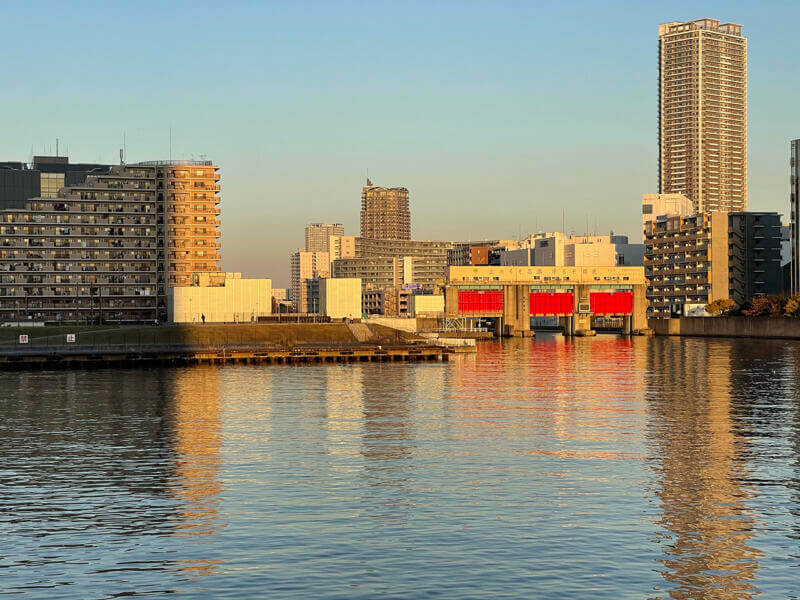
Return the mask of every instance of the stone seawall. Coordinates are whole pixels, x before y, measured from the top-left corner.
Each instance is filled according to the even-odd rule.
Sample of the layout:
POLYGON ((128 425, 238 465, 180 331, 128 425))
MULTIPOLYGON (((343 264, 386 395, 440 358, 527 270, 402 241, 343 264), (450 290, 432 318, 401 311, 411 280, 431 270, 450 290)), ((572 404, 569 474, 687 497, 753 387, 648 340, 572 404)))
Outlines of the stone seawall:
POLYGON ((752 317, 683 317, 672 319, 648 319, 648 327, 654 331, 655 335, 702 337, 734 337, 757 338, 790 339, 800 339, 800 319, 786 318, 752 317))

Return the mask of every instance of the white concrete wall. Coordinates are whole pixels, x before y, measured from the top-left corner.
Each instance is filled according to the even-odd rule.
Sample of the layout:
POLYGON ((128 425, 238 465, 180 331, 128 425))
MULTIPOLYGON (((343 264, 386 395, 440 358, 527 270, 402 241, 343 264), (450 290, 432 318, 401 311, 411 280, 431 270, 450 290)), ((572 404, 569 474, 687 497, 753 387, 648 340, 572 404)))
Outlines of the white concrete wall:
POLYGON ((172 323, 201 323, 204 314, 206 323, 235 322, 250 322, 260 316, 267 316, 271 314, 272 300, 271 279, 256 279, 226 278, 224 286, 203 287, 199 286, 173 287, 169 292, 169 318, 172 323))
POLYGON ((411 297, 411 316, 417 316, 422 314, 429 315, 442 315, 444 312, 444 295, 432 295, 416 294, 411 297))
POLYGON ((327 278, 320 280, 320 313, 335 319, 347 318, 351 319, 360 318, 362 314, 362 283, 360 278, 327 278))

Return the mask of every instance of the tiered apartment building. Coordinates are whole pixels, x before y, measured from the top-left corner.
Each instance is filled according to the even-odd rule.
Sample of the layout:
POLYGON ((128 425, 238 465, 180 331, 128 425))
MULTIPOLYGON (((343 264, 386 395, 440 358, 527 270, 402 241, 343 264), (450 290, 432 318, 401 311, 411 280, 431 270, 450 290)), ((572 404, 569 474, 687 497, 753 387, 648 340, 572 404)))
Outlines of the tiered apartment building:
POLYGON ((168 313, 168 286, 191 285, 194 272, 219 272, 219 168, 208 161, 168 161, 115 166, 106 174, 88 175, 83 183, 61 188, 54 197, 32 197, 20 208, 0 210, 0 321, 20 322, 25 321, 77 323, 100 322, 136 323, 166 321, 168 313))
POLYGON ((361 238, 396 240, 411 240, 411 220, 408 189, 403 187, 393 188, 386 188, 372 185, 371 181, 367 178, 367 185, 362 189, 360 223, 361 238))
POLYGON ((694 21, 665 23, 659 27, 659 194, 682 193, 694 203, 695 212, 747 210, 747 39, 743 37, 741 25, 720 22, 714 19, 699 19, 694 21))

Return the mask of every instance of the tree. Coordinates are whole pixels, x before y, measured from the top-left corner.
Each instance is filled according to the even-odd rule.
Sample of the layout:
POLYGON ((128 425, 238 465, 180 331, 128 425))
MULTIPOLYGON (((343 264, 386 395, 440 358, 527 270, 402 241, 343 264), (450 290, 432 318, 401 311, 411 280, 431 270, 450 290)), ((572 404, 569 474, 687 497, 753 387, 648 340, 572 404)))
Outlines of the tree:
POLYGON ((718 299, 706 305, 705 310, 713 316, 730 316, 735 311, 737 307, 734 301, 730 299, 718 299))

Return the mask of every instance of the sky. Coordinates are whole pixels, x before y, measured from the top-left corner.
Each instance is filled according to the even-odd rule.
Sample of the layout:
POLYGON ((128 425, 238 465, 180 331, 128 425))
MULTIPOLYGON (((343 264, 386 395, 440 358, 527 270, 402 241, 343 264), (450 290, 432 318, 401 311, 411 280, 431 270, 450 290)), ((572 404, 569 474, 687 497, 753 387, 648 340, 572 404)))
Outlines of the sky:
POLYGON ((657 191, 657 24, 706 17, 741 23, 749 45, 749 209, 782 211, 788 221, 788 142, 800 136, 800 38, 795 31, 800 14, 799 2, 635 2, 631 1, 489 2, 412 1, 380 2, 143 2, 20 2, 4 4, 0 28, 4 73, 0 91, 0 160, 29 160, 33 154, 54 153, 56 140, 72 162, 117 162, 124 138, 128 162, 170 158, 182 158, 206 157, 220 165, 222 192, 222 268, 287 284, 290 252, 303 245, 303 227, 309 222, 342 222, 348 234, 358 235, 361 188, 368 172, 373 184, 409 188, 414 239, 507 239, 541 230, 560 230, 563 210, 568 231, 615 231, 639 240, 641 195, 657 191))

